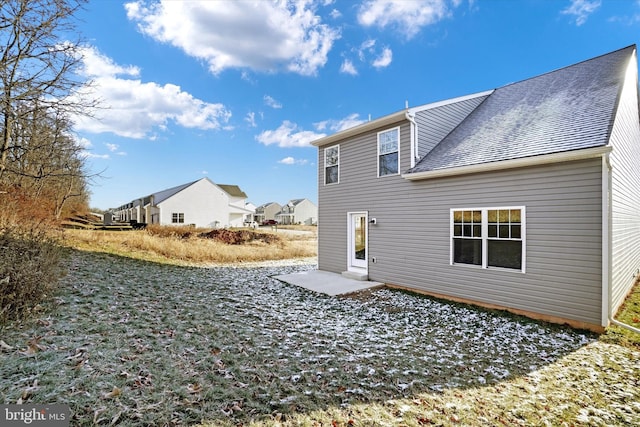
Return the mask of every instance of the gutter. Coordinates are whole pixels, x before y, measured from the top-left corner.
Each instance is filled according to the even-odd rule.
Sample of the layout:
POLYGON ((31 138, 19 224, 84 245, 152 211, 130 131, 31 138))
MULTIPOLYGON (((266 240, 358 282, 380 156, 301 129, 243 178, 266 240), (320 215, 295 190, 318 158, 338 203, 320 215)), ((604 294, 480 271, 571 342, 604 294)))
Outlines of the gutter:
POLYGON ((415 121, 415 113, 412 113, 408 108, 405 114, 406 119, 410 122, 410 146, 411 162, 410 166, 411 168, 415 167, 417 159, 417 129, 417 124, 415 121))
POLYGON ((609 321, 615 325, 631 331, 640 334, 640 329, 631 326, 615 319, 610 316, 609 321))
POLYGON ((318 147, 332 143, 378 128, 397 123, 405 118, 405 110, 401 110, 378 119, 360 124, 356 126, 324 137, 311 142, 312 146, 318 147))
POLYGON ((612 242, 612 235, 611 231, 612 223, 612 181, 611 177, 612 171, 612 167, 609 156, 609 151, 602 156, 602 171, 603 177, 602 190, 603 194, 602 199, 603 205, 602 209, 603 247, 603 286, 603 293, 602 298, 603 325, 608 322, 615 325, 636 333, 640 334, 640 329, 634 327, 619 321, 613 318, 612 295, 612 272, 611 268, 612 262, 612 256, 611 252, 612 242), (606 311, 606 318, 604 314, 606 311))

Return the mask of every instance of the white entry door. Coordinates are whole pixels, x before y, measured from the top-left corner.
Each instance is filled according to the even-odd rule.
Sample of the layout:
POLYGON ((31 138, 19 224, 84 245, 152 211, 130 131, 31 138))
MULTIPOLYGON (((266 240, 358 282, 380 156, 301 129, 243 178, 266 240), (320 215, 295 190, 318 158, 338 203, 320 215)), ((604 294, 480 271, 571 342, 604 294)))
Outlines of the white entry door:
POLYGON ((368 228, 367 212, 354 212, 348 214, 348 261, 350 270, 366 270, 368 266, 367 260, 368 240, 368 228))

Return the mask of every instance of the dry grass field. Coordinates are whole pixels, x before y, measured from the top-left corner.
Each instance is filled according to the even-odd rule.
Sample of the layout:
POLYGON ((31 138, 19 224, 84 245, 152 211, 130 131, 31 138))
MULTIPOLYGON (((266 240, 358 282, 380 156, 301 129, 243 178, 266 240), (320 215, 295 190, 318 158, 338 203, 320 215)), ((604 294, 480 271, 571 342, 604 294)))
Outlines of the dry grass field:
POLYGON ((235 264, 243 264, 286 259, 305 259, 317 257, 317 233, 315 227, 293 227, 273 229, 269 228, 255 230, 247 228, 226 230, 197 229, 190 227, 170 227, 150 226, 144 230, 123 231, 79 230, 70 229, 64 231, 62 241, 65 246, 87 251, 108 253, 143 260, 185 266, 205 266, 235 264))

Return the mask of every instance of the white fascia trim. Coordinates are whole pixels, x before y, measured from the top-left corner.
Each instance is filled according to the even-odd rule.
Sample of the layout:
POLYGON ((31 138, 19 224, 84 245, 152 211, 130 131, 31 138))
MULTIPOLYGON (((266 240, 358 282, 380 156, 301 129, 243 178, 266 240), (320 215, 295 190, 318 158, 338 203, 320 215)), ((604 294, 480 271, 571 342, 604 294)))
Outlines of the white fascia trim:
POLYGON ((490 95, 496 90, 492 89, 492 90, 485 91, 459 97, 436 102, 422 105, 410 108, 406 111, 411 114, 418 112, 435 108, 443 106, 450 104, 456 103, 475 98, 490 95))
POLYGON ((348 129, 326 136, 311 142, 311 145, 318 147, 329 144, 375 129, 393 124, 401 121, 407 119, 407 113, 412 115, 418 112, 478 97, 490 95, 495 90, 490 90, 473 94, 445 100, 401 110, 374 120, 366 122, 348 129))
POLYGON ((594 158, 599 157, 612 151, 611 146, 603 146, 586 149, 574 150, 565 152, 527 157, 487 163, 449 168, 429 171, 402 174, 401 176, 408 180, 416 180, 429 179, 485 172, 539 165, 594 158))
POLYGON ((394 124, 406 119, 406 110, 401 110, 401 111, 388 115, 378 119, 361 124, 325 137, 316 140, 311 142, 311 145, 318 147, 333 143, 374 129, 394 124))

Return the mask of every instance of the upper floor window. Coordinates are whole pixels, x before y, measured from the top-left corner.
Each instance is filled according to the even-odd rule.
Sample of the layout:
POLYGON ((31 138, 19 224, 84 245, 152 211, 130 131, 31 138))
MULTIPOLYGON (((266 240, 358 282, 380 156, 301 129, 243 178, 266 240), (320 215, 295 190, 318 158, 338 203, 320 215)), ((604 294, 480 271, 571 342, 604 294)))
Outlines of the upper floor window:
POLYGON ((184 223, 184 213, 172 213, 172 223, 184 223))
POLYGON ((468 264, 477 265, 484 268, 497 267, 515 269, 525 272, 525 207, 505 208, 495 208, 459 209, 451 210, 451 264, 468 264))
POLYGON ((399 128, 396 128, 378 133, 378 176, 393 175, 399 173, 399 128))
POLYGON ((339 145, 335 145, 324 149, 325 161, 325 184, 331 184, 339 182, 339 145))

